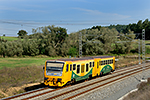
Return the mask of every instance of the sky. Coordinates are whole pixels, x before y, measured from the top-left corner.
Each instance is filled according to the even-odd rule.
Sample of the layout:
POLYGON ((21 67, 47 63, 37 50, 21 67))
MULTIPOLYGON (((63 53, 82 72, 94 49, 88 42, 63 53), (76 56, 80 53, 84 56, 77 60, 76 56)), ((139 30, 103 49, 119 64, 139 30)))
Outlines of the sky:
POLYGON ((18 31, 20 30, 24 30, 28 32, 28 35, 32 33, 32 29, 35 29, 39 27, 45 27, 43 26, 53 25, 67 29, 67 33, 69 34, 73 32, 77 32, 77 31, 99 25, 100 26, 108 26, 111 24, 115 25, 118 24, 124 24, 126 25, 130 23, 136 23, 140 20, 144 21, 146 19, 150 19, 150 0, 0 0, 0 35, 1 37, 4 33, 6 36, 17 36, 18 31))

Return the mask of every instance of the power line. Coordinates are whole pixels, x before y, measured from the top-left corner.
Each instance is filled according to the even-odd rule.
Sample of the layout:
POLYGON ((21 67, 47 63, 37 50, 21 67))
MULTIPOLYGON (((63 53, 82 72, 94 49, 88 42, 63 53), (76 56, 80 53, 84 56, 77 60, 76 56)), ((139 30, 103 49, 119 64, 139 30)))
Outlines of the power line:
POLYGON ((26 24, 30 25, 34 25, 49 24, 64 25, 84 25, 99 24, 105 24, 103 25, 107 24, 105 25, 111 24, 112 21, 116 21, 114 22, 119 21, 127 21, 125 20, 31 20, 33 21, 29 20, 6 20, 8 21, 4 20, 0 20, 0 23, 11 24, 19 25, 23 24, 26 25, 24 24, 28 25, 26 24), (103 22, 106 21, 108 22, 103 22), (27 21, 29 22, 26 22, 27 21))

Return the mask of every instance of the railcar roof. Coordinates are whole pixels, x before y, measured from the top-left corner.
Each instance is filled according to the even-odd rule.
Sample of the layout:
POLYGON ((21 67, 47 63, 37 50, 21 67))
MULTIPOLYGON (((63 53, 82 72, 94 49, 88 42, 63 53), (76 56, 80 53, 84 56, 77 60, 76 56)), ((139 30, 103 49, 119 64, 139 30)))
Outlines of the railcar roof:
POLYGON ((114 56, 94 56, 90 57, 86 57, 80 58, 76 58, 64 59, 57 59, 57 61, 73 61, 86 60, 91 60, 95 58, 102 58, 100 59, 107 58, 112 58, 114 56))

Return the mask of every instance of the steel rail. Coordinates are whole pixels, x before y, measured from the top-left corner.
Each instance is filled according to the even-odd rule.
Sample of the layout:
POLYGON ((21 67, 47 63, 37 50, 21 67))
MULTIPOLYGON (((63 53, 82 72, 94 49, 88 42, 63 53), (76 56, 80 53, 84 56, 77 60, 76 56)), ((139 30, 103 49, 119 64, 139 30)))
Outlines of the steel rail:
MULTIPOLYGON (((55 99, 56 98, 71 92, 77 91, 78 90, 92 85, 100 82, 108 80, 112 78, 115 78, 117 75, 117 77, 130 72, 141 69, 141 67, 136 69, 135 69, 122 73, 118 74, 114 76, 108 77, 108 78, 97 81, 84 86, 81 86, 75 89, 73 89, 69 91, 64 92, 55 96, 53 96, 49 98, 45 99, 48 100, 55 99)), ((29 97, 28 99, 30 99, 29 97)))
MULTIPOLYGON (((138 71, 124 76, 118 78, 108 82, 95 87, 87 90, 83 92, 77 94, 73 96, 71 96, 67 98, 63 99, 64 100, 68 100, 83 94, 87 92, 91 91, 98 88, 109 84, 122 79, 132 75, 143 71, 142 69, 138 71)), ((150 67, 149 67, 144 70, 149 69, 150 69, 150 67)), ((49 100, 51 99, 47 99, 45 100, 49 100)))
POLYGON ((5 98, 2 98, 2 100, 8 100, 16 98, 23 96, 28 95, 32 93, 38 92, 44 90, 48 89, 48 87, 44 88, 43 88, 31 91, 20 94, 9 97, 5 98))
MULTIPOLYGON (((2 100, 7 100, 14 99, 19 97, 28 95, 34 93, 48 89, 49 89, 47 86, 46 88, 42 88, 40 89, 34 90, 20 94, 16 95, 10 97, 2 98, 2 100)), ((52 90, 39 94, 35 95, 29 98, 33 98, 38 96, 43 95, 47 93, 54 92, 55 91, 69 87, 71 86, 67 86, 65 87, 52 90)), ((119 69, 112 73, 113 74, 118 73, 122 71, 124 71, 130 68, 133 68, 131 69, 142 66, 140 65, 136 65, 136 67, 130 66, 132 67, 128 67, 121 69, 119 69)), ((24 100, 28 99, 27 97, 26 99, 22 99, 24 100)), ((150 65, 149 63, 148 65, 150 65)), ((97 78, 99 78, 98 76, 97 78)))

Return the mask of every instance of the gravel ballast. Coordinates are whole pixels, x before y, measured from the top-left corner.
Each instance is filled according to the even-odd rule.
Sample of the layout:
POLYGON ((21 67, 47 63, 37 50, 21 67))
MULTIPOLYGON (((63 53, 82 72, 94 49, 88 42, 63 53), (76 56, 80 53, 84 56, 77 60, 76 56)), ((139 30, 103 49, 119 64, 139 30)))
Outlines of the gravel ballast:
POLYGON ((103 87, 97 88, 97 89, 87 93, 78 97, 74 98, 74 100, 76 99, 83 100, 117 100, 126 94, 133 90, 137 88, 137 86, 141 81, 141 80, 143 77, 143 75, 146 80, 149 76, 150 78, 150 69, 148 70, 147 70, 143 72, 141 72, 137 74, 135 74, 127 78, 125 78, 122 80, 120 80, 118 81, 103 87))

